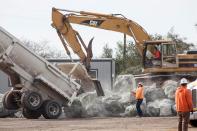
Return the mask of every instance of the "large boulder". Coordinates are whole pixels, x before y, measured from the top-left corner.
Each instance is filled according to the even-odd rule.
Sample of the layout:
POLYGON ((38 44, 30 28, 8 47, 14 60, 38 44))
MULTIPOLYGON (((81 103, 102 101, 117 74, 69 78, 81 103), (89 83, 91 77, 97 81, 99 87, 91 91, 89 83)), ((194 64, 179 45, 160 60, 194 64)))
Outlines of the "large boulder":
POLYGON ((124 116, 130 116, 130 117, 138 115, 137 114, 136 107, 135 103, 134 105, 130 105, 125 108, 125 112, 120 115, 124 116))
POLYGON ((146 113, 147 116, 155 116, 153 117, 159 116, 160 112, 159 103, 159 101, 155 100, 157 101, 151 102, 150 102, 147 104, 146 113))
POLYGON ((119 94, 121 95, 121 99, 118 100, 119 104, 120 103, 125 107, 129 106, 130 105, 135 103, 136 101, 134 96, 130 94, 132 93, 128 92, 126 93, 119 94))
POLYGON ((161 88, 163 89, 165 94, 167 97, 167 98, 172 99, 176 98, 175 97, 175 93, 178 86, 177 87, 178 82, 176 81, 170 80, 168 80, 163 83, 161 88))
POLYGON ((125 107, 129 106, 131 103, 135 103, 135 98, 132 94, 131 96, 131 91, 134 91, 136 89, 136 85, 134 76, 132 75, 119 75, 116 79, 116 81, 115 81, 113 89, 111 93, 116 95, 120 97, 120 99, 118 101, 125 107))
POLYGON ((116 92, 120 93, 124 92, 122 93, 129 92, 134 89, 136 88, 136 86, 135 79, 133 75, 119 75, 116 79, 116 80, 113 87, 113 91, 116 92))
POLYGON ((169 99, 164 99, 162 100, 161 100, 159 105, 160 109, 160 116, 173 116, 174 114, 172 109, 174 104, 175 104, 174 101, 173 101, 169 99))
POLYGON ((113 96, 115 95, 112 96, 108 98, 103 99, 103 101, 105 108, 109 113, 108 115, 111 116, 120 116, 120 114, 124 112, 125 109, 122 103, 121 103, 118 101, 122 98, 119 96, 113 96))
POLYGON ((88 117, 105 116, 120 116, 121 113, 124 113, 125 109, 126 106, 129 105, 130 101, 130 96, 128 92, 124 94, 128 94, 126 95, 120 96, 123 94, 113 93, 106 95, 108 96, 101 97, 97 97, 96 93, 92 92, 90 92, 79 96, 80 102, 81 100, 82 105, 86 112, 85 112, 88 117))
POLYGON ((68 106, 64 108, 64 115, 68 118, 78 118, 85 117, 86 113, 86 112, 80 101, 77 99, 76 99, 72 102, 71 106, 68 106))
POLYGON ((148 116, 174 116, 173 107, 174 105, 174 101, 169 99, 159 99, 161 100, 156 100, 148 103, 147 106, 146 112, 148 116))
MULTIPOLYGON (((136 116, 137 115, 136 102, 135 103, 130 105, 125 108, 125 112, 120 115, 122 116, 136 116)), ((146 99, 144 99, 141 105, 141 109, 144 115, 146 116, 146 99)))
POLYGON ((90 103, 92 103, 98 99, 97 93, 94 91, 95 92, 90 92, 84 93, 78 96, 78 98, 81 102, 81 104, 85 107, 90 103))
MULTIPOLYGON (((107 114, 104 110, 105 110, 104 107, 104 105, 102 101, 102 97, 98 97, 95 91, 94 92, 90 92, 84 93, 78 96, 78 100, 80 100, 82 107, 80 107, 82 110, 82 116, 93 117, 99 116, 103 116, 107 114)), ((74 107, 76 107, 75 105, 74 107)))
POLYGON ((157 100, 162 99, 166 97, 164 92, 162 88, 161 88, 149 87, 151 88, 146 88, 144 95, 145 94, 146 101, 147 103, 150 102, 157 100))
POLYGON ((87 117, 98 117, 109 116, 109 112, 105 109, 105 106, 101 99, 97 99, 97 100, 87 105, 85 109, 86 109, 87 117))

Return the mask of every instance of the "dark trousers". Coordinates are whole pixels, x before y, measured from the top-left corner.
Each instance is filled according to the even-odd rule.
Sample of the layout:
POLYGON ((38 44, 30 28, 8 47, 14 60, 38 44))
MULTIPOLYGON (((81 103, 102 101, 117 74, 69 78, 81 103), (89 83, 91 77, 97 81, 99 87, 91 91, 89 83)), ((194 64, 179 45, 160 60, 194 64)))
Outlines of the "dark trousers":
POLYGON ((140 105, 142 104, 143 100, 144 99, 137 99, 136 107, 138 116, 141 116, 139 117, 143 116, 143 115, 140 105))
POLYGON ((189 122, 190 112, 178 112, 178 131, 188 131, 188 126, 189 122))

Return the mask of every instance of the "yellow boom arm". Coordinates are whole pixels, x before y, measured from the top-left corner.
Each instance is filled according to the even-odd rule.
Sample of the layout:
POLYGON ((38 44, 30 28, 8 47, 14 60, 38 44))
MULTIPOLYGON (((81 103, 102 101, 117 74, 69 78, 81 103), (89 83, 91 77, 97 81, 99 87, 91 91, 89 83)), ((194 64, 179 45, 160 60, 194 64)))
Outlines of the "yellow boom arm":
MULTIPOLYGON (((52 22, 53 27, 57 29, 67 42, 75 53, 76 53, 84 63, 87 58, 89 51, 78 34, 72 27, 70 23, 78 24, 97 28, 102 29, 109 30, 126 34, 130 36, 135 40, 136 44, 136 46, 140 54, 142 55, 143 49, 143 45, 144 41, 150 40, 150 38, 147 32, 139 25, 135 22, 124 17, 125 16, 114 14, 109 14, 111 15, 95 13, 81 11, 79 12, 53 8, 52 13, 52 22), (86 55, 83 51, 79 42, 79 39, 86 51, 86 55), (69 12, 68 13, 63 15, 61 11, 69 12)), ((88 55, 90 56, 92 57, 92 55, 88 55)), ((91 58, 88 58, 90 60, 91 58)))

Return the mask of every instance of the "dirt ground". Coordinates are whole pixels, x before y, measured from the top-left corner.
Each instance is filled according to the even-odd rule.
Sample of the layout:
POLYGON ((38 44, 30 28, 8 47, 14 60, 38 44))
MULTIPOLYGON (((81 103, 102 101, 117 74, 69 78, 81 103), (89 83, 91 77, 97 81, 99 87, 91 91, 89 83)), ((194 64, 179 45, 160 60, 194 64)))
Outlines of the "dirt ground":
MULTIPOLYGON (((136 118, 132 117, 122 118, 112 118, 106 117, 108 118, 94 118, 72 119, 51 120, 41 119, 33 120, 29 120, 22 118, 1 118, 0 121, 0 131, 177 131, 177 118, 175 117, 152 117, 136 118)), ((193 127, 189 126, 189 131, 196 131, 197 129, 193 127)))

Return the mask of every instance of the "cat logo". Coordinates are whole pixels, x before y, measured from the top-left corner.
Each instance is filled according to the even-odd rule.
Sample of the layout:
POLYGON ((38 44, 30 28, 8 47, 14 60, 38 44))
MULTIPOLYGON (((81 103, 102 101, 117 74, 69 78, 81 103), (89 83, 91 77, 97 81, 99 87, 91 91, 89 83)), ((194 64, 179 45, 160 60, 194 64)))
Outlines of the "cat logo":
POLYGON ((100 26, 103 22, 105 20, 84 20, 86 21, 83 21, 80 23, 86 25, 91 26, 97 27, 100 26))
POLYGON ((98 21, 90 20, 89 25, 92 26, 98 26, 98 21))

